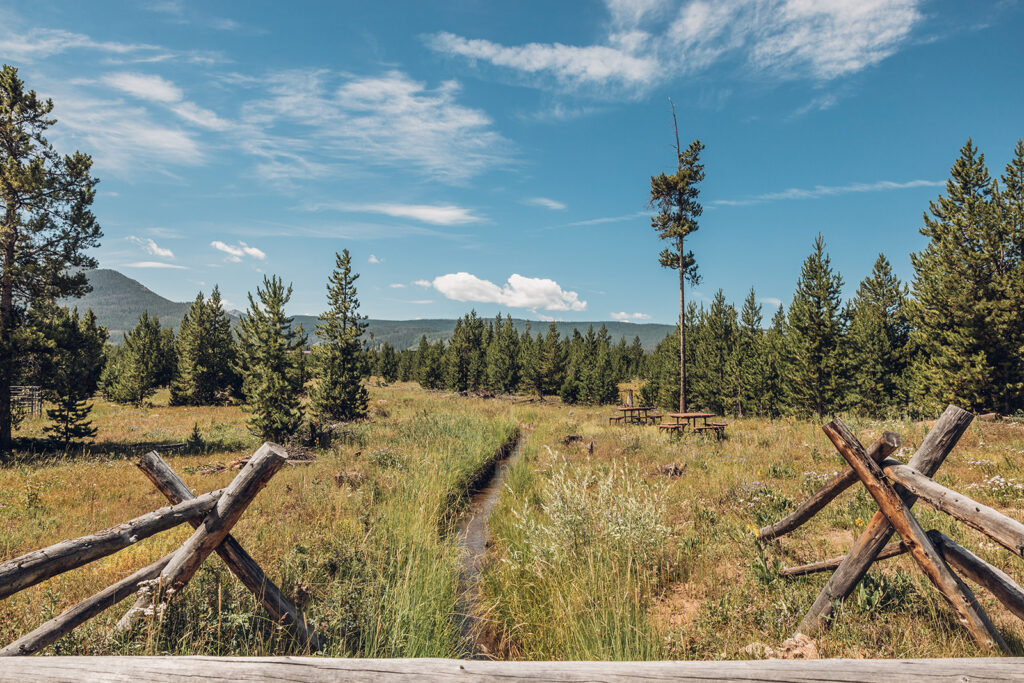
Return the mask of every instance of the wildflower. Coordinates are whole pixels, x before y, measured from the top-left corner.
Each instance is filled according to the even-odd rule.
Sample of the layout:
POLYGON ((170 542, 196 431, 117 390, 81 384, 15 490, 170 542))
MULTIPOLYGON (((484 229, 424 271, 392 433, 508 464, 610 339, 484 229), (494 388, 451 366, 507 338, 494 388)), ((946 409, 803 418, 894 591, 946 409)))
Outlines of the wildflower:
POLYGON ((864 521, 859 516, 855 521, 855 525, 858 527, 864 526, 864 521))

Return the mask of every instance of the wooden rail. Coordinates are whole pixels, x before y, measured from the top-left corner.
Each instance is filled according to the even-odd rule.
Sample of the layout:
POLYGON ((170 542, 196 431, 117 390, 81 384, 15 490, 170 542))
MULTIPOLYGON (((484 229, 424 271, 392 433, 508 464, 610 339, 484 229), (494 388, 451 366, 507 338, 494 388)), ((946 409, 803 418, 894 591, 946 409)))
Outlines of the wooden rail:
POLYGON ((851 474, 865 486, 880 508, 846 555, 779 571, 783 577, 794 577, 832 569, 836 570, 798 627, 798 633, 810 634, 823 627, 835 601, 846 598, 875 561, 908 553, 953 609, 959 622, 967 629, 982 649, 1008 652, 1008 646, 961 576, 990 591, 1008 610, 1024 620, 1024 590, 1007 575, 936 530, 925 531, 911 510, 918 498, 994 540, 1018 556, 1024 556, 1024 524, 935 482, 932 477, 973 419, 972 414, 950 405, 932 428, 907 466, 884 455, 887 445, 899 442, 887 433, 867 451, 839 418, 822 428, 851 468, 833 479, 786 518, 761 530, 761 541, 770 540, 803 524, 852 483, 851 474), (895 531, 901 540, 886 544, 895 531))
MULTIPOLYGON (((58 543, 0 564, 0 599, 54 576, 116 552, 147 537, 186 522, 192 524, 196 531, 180 548, 67 610, 0 650, 0 657, 30 655, 44 648, 97 614, 139 592, 138 601, 118 623, 117 630, 129 629, 139 615, 151 612, 156 600, 163 604, 187 584, 211 552, 218 552, 231 569, 267 608, 278 624, 289 627, 304 652, 318 649, 319 641, 303 615, 266 576, 264 572, 229 533, 253 499, 287 460, 287 453, 278 446, 266 442, 249 460, 227 488, 195 497, 155 451, 146 455, 138 465, 172 503, 171 507, 155 511, 89 536, 58 543), (155 582, 147 591, 142 587, 155 582)), ((6 663, 0 667, 0 680, 11 669, 6 663)))
POLYGON ((511 662, 443 659, 350 659, 299 657, 247 658, 215 657, 42 657, 8 660, 0 670, 0 681, 129 681, 164 682, 201 679, 204 683, 274 680, 325 682, 344 681, 480 681, 484 682, 539 681, 581 682, 664 681, 794 681, 807 683, 925 681, 929 683, 1024 681, 1024 668, 1018 658, 859 660, 830 659, 803 661, 797 660, 632 662, 511 662))

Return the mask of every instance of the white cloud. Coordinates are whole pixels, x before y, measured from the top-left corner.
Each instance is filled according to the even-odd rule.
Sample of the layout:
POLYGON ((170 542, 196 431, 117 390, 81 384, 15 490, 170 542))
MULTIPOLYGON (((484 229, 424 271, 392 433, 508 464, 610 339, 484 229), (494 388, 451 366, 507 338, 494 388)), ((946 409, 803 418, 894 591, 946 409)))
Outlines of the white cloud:
POLYGON ((530 205, 537 206, 553 210, 564 210, 568 207, 564 203, 556 200, 544 197, 527 198, 523 203, 530 205))
POLYGON ((187 269, 185 266, 161 262, 149 261, 140 261, 142 262, 137 262, 122 264, 122 267, 126 267, 148 269, 187 269))
POLYGON ((369 259, 368 257, 368 262, 372 264, 378 264, 383 263, 383 259, 379 258, 374 254, 370 254, 369 259))
POLYGON ((107 85, 141 99, 166 104, 178 102, 184 98, 183 91, 173 83, 157 75, 124 72, 105 75, 102 80, 107 85))
POLYGON ((759 303, 767 304, 772 306, 774 308, 778 308, 783 303, 781 299, 774 297, 762 297, 758 299, 759 303))
POLYGON ((638 312, 633 313, 621 312, 611 312, 610 316, 613 320, 627 322, 642 320, 647 320, 651 319, 651 316, 647 314, 638 312))
POLYGON ((433 284, 430 280, 420 279, 413 282, 414 285, 426 288, 429 288, 433 286, 433 284))
POLYGON ((668 0, 604 0, 610 18, 604 38, 596 44, 575 46, 558 43, 533 43, 514 47, 444 32, 427 37, 426 44, 435 51, 488 64, 534 78, 540 86, 561 90, 572 87, 639 95, 668 80, 702 72, 719 63, 738 64, 748 77, 759 78, 767 74, 777 79, 806 78, 827 81, 865 69, 889 57, 900 48, 923 17, 921 0, 668 0))
POLYGON ((439 276, 433 280, 432 286, 448 298, 458 301, 493 303, 519 308, 571 311, 582 311, 586 309, 586 302, 580 300, 576 292, 563 290, 554 280, 542 278, 530 278, 515 274, 511 275, 504 287, 466 272, 460 272, 439 276))
POLYGON ((240 262, 245 255, 260 260, 266 260, 266 254, 261 250, 255 247, 252 247, 241 241, 236 245, 230 245, 218 240, 210 243, 212 247, 228 255, 227 260, 233 262, 240 262))
POLYGON ((493 168, 507 165, 512 143, 495 130, 492 121, 482 110, 459 104, 460 84, 446 80, 433 89, 395 69, 377 77, 341 77, 321 70, 301 70, 274 74, 264 81, 268 96, 243 106, 242 120, 246 127, 245 144, 248 152, 262 159, 257 170, 265 179, 288 179, 321 177, 347 167, 385 166, 411 169, 441 181, 457 184, 493 168), (287 128, 288 135, 276 134, 275 129, 287 128))
POLYGON ((482 218, 476 215, 469 209, 454 205, 436 205, 381 203, 365 203, 328 202, 313 204, 308 207, 311 211, 331 210, 350 212, 375 213, 400 218, 410 218, 427 223, 446 226, 480 222, 482 218))
POLYGON ((145 251, 151 255, 163 258, 174 258, 173 252, 169 249, 159 247, 153 239, 149 238, 141 238, 134 236, 128 236, 128 240, 142 247, 145 251))
POLYGON ((214 131, 223 131, 227 130, 231 127, 231 123, 221 118, 215 113, 209 110, 199 106, 192 102, 185 101, 174 105, 171 109, 174 113, 187 122, 202 128, 214 131))
POLYGON ((393 283, 389 285, 389 287, 395 289, 400 289, 405 288, 408 286, 406 284, 402 283, 393 283))
POLYGON ((433 300, 425 299, 419 300, 412 300, 407 303, 418 305, 428 305, 433 303, 433 300))
POLYGON ((74 49, 84 49, 116 54, 126 54, 134 52, 162 50, 157 46, 151 45, 96 41, 86 35, 59 29, 37 28, 21 31, 14 29, 5 15, 6 30, 0 32, 0 52, 6 60, 29 61, 47 58, 74 49))
POLYGON ((648 211, 639 211, 634 213, 625 215, 609 217, 604 217, 577 221, 567 224, 572 227, 595 225, 633 220, 639 217, 649 217, 652 213, 648 211))
POLYGON ((918 179, 904 182, 884 181, 878 181, 870 183, 855 183, 839 186, 829 186, 819 185, 812 188, 791 188, 777 192, 766 193, 749 198, 734 200, 713 200, 708 204, 724 206, 743 206, 772 201, 810 199, 854 193, 860 193, 929 187, 945 187, 945 181, 936 181, 918 179))

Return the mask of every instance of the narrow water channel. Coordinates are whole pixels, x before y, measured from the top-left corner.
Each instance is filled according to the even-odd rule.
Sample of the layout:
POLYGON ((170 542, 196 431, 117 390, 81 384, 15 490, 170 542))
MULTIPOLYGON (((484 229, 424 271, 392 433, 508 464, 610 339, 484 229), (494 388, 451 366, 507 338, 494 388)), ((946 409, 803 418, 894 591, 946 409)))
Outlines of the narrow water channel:
POLYGON ((518 435, 514 445, 503 458, 495 462, 492 475, 472 492, 469 505, 456 526, 456 532, 462 548, 463 563, 460 575, 460 595, 456 613, 462 615, 461 634, 471 658, 490 658, 488 649, 483 641, 485 633, 479 616, 479 582, 487 554, 488 520, 491 513, 500 500, 508 470, 521 455, 524 436, 518 435))

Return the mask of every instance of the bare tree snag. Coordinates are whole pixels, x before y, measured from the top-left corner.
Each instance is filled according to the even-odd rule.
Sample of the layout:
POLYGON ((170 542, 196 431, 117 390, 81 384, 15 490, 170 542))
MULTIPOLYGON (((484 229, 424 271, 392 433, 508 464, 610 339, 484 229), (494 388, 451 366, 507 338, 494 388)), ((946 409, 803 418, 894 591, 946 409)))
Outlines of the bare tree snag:
MULTIPOLYGON (((794 530, 805 523, 844 491, 858 481, 857 475, 852 468, 848 468, 832 479, 805 501, 792 513, 783 519, 759 530, 758 535, 761 540, 769 540, 788 533, 794 530)), ((869 449, 867 455, 877 462, 884 460, 901 447, 902 441, 898 434, 886 431, 869 449)))
MULTIPOLYGON (((289 627, 298 642, 312 651, 320 649, 321 644, 314 630, 298 607, 288 598, 233 536, 229 535, 215 550, 229 569, 259 600, 276 622, 289 627)), ((155 450, 140 458, 137 466, 172 504, 195 497, 184 482, 167 464, 155 450)), ((142 595, 134 607, 138 609, 144 608, 148 602, 148 597, 142 595)), ((189 522, 194 527, 198 527, 202 520, 197 517, 189 522)))
POLYGON ((143 582, 155 580, 174 554, 169 554, 76 605, 0 650, 0 656, 19 656, 30 655, 44 648, 68 633, 81 624, 137 592, 143 582))
POLYGON ((178 504, 148 513, 127 522, 87 536, 61 542, 7 561, 0 564, 0 600, 49 578, 114 553, 139 541, 183 523, 195 516, 204 516, 214 507, 224 490, 217 490, 178 504))
MULTIPOLYGON (((880 511, 875 514, 842 563, 827 583, 798 627, 799 632, 812 635, 820 629, 832 611, 833 601, 846 599, 861 580, 881 550, 891 539, 893 529, 887 518, 880 511)), ((918 450, 909 462, 909 466, 928 476, 933 475, 973 420, 973 414, 951 405, 945 410, 923 441, 918 450)), ((909 510, 917 499, 912 493, 900 493, 904 504, 909 510)))
POLYGON ((887 481, 879 465, 867 457, 862 446, 841 420, 837 419, 822 428, 857 474, 899 535, 911 554, 924 572, 953 608, 959 620, 968 630, 980 646, 987 649, 997 648, 1008 653, 1008 648, 969 588, 950 569, 899 495, 887 481))
POLYGON ((970 527, 980 531, 1018 556, 1024 557, 1024 525, 1019 522, 938 483, 915 469, 892 460, 880 462, 884 473, 892 480, 937 509, 946 513, 970 527))

